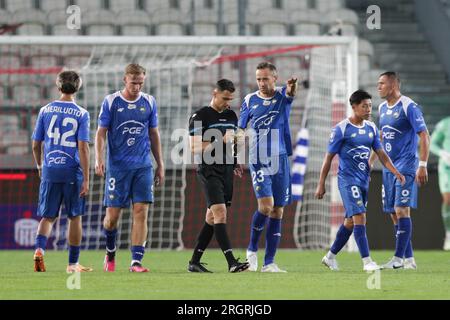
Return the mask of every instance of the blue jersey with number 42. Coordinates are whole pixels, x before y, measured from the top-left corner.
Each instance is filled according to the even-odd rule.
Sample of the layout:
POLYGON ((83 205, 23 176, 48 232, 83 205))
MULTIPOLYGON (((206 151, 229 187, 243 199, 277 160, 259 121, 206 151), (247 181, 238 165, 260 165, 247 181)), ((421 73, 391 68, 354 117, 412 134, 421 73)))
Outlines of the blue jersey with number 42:
POLYGON ((369 174, 370 176, 369 159, 371 150, 377 150, 382 149, 378 130, 373 122, 368 121, 364 121, 361 126, 357 126, 351 123, 349 119, 345 119, 335 126, 332 130, 328 148, 328 152, 334 154, 339 154, 338 185, 343 186, 353 185, 362 187, 367 189, 369 184, 369 174))
POLYGON ((78 141, 89 141, 89 113, 83 108, 73 102, 65 101, 54 101, 45 106, 40 109, 32 139, 36 141, 44 141, 44 153, 42 179, 53 182, 73 182, 82 177, 78 148, 78 141))

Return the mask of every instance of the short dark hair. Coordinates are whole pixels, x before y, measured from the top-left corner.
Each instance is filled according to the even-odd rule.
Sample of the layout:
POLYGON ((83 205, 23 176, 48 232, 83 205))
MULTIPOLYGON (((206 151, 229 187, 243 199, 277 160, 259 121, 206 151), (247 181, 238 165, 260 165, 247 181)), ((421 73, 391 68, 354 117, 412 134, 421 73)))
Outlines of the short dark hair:
POLYGON ((268 69, 275 73, 277 72, 275 65, 270 62, 266 61, 259 63, 256 68, 256 70, 267 69, 268 69))
POLYGON ((228 91, 232 93, 235 91, 235 87, 232 81, 231 81, 227 79, 220 79, 216 84, 216 89, 220 91, 228 91))
POLYGON ((369 93, 363 90, 360 89, 354 92, 353 92, 349 99, 350 104, 352 105, 356 104, 360 104, 362 100, 369 99, 373 98, 372 97, 369 93))
POLYGON ((388 71, 381 73, 379 77, 385 76, 392 80, 396 80, 400 85, 400 77, 398 73, 394 71, 388 71))
POLYGON ((60 72, 57 76, 56 85, 57 87, 62 93, 67 94, 73 94, 77 92, 80 88, 82 83, 81 77, 80 77, 79 73, 73 70, 68 70, 60 72))

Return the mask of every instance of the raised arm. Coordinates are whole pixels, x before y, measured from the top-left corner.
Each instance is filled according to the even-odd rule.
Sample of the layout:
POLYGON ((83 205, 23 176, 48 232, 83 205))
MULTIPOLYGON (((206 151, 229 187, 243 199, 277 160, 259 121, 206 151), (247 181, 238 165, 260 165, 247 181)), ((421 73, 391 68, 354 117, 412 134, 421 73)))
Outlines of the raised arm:
POLYGON ((321 170, 320 175, 319 181, 316 189, 315 196, 318 199, 322 199, 326 192, 325 187, 325 182, 328 174, 331 167, 332 160, 336 154, 332 153, 327 153, 323 162, 321 170))
POLYGON ((296 95, 298 86, 297 81, 299 79, 295 78, 291 78, 287 81, 286 86, 287 84, 286 93, 286 94, 291 97, 293 97, 296 95))
POLYGON ((151 150, 156 162, 157 166, 156 170, 155 171, 155 183, 157 186, 163 184, 165 175, 165 171, 163 158, 161 144, 160 135, 158 127, 154 127, 149 129, 149 136, 151 144, 151 150))

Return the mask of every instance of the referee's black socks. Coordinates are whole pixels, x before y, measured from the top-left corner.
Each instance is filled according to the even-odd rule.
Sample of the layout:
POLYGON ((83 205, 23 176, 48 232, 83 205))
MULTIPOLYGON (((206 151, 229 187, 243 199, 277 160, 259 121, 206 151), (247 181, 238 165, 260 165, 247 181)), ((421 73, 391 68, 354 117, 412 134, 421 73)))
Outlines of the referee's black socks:
POLYGON ((214 227, 205 222, 205 223, 198 236, 197 241, 192 257, 191 262, 195 263, 199 263, 204 252, 208 246, 213 236, 214 232, 214 227))
POLYGON ((231 244, 230 243, 226 230, 226 224, 222 223, 218 223, 220 224, 214 224, 214 231, 215 235, 220 247, 226 258, 229 266, 233 265, 236 261, 236 260, 232 252, 231 244))

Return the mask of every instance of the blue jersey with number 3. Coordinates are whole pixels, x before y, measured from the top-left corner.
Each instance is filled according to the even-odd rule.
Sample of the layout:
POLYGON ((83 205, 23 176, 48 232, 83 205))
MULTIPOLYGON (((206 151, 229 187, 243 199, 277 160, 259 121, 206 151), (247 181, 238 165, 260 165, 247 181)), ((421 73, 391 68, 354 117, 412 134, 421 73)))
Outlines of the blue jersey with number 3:
POLYGON ((78 148, 78 141, 89 141, 89 113, 83 108, 73 102, 65 101, 54 101, 41 108, 36 122, 36 126, 31 139, 38 141, 44 141, 44 153, 42 179, 53 182, 73 182, 82 177, 78 148))
POLYGON ((129 170, 152 166, 150 151, 149 128, 155 128, 158 124, 156 100, 153 96, 141 93, 137 99, 133 101, 126 100, 119 91, 105 97, 99 116, 99 127, 108 128, 108 153, 107 168, 111 170, 129 170))
POLYGON ((364 121, 362 126, 357 126, 352 124, 349 119, 345 119, 334 127, 331 134, 328 148, 328 152, 334 154, 339 154, 338 182, 339 186, 346 186, 350 185, 359 186, 367 189, 369 184, 370 167, 368 163, 370 155, 372 149, 377 150, 382 149, 378 130, 373 122, 368 121, 364 121))

